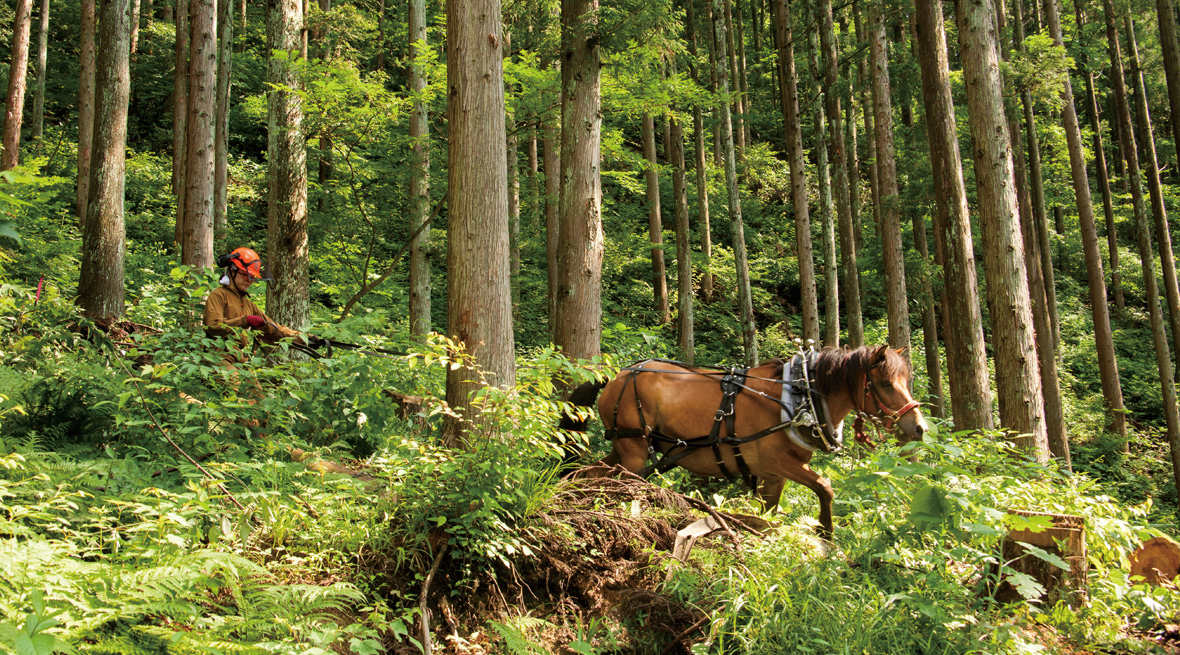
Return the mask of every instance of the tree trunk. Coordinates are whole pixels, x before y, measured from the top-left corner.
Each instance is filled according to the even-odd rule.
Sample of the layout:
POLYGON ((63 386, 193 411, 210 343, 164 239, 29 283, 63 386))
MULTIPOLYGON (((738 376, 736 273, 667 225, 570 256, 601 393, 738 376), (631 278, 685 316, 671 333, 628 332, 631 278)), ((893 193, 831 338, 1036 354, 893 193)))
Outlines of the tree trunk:
POLYGON ((124 315, 124 278, 125 226, 123 213, 128 102, 130 93, 129 48, 130 22, 130 0, 101 0, 101 32, 97 50, 95 103, 94 148, 83 242, 78 290, 78 303, 84 315, 95 320, 111 321, 124 315))
POLYGON ((652 274, 652 282, 659 324, 665 324, 670 321, 667 281, 663 244, 661 208, 660 203, 660 191, 654 129, 654 120, 650 113, 644 113, 642 121, 642 129, 644 156, 647 163, 645 173, 648 208, 648 225, 652 274))
MULTIPOLYGON (((1166 426, 1175 482, 1180 482, 1180 410, 1178 406, 1164 317, 1160 304, 1160 298, 1154 263, 1155 256, 1151 243, 1151 234, 1144 202, 1138 157, 1134 143, 1134 130, 1124 82, 1124 73, 1112 0, 1103 1, 1111 68, 1110 78, 1112 83, 1119 127, 1120 146, 1126 163, 1126 175, 1131 190, 1136 238, 1141 262, 1143 281, 1155 352, 1166 426)), ((1129 443, 1124 450, 1129 450, 1129 443)))
MULTIPOLYGON (((431 206, 429 187, 430 168, 429 147, 429 109, 423 95, 427 85, 426 72, 417 61, 420 55, 419 48, 426 49, 427 43, 425 0, 413 0, 409 2, 408 21, 409 56, 412 63, 409 68, 409 88, 414 99, 410 114, 411 161, 409 230, 413 231, 430 218, 431 206)), ((419 232, 410 242, 409 280, 410 290, 409 313, 410 333, 418 338, 426 335, 431 329, 431 300, 430 227, 419 232)))
MULTIPOLYGON (((737 305, 739 321, 743 338, 743 347, 746 366, 755 366, 759 360, 756 326, 754 320, 741 205, 736 172, 736 158, 733 129, 728 101, 722 100, 716 104, 719 111, 728 204, 733 242, 737 287, 737 305)), ((725 63, 728 57, 726 51, 726 33, 724 20, 710 16, 710 21, 713 25, 718 50, 714 64, 716 69, 722 98, 726 98, 730 95, 729 75, 725 63)), ((714 15, 722 12, 722 0, 712 0, 711 10, 714 15)))
POLYGON ((741 91, 740 74, 738 64, 738 53, 734 23, 732 16, 731 0, 722 0, 724 22, 725 46, 722 52, 727 53, 726 59, 728 63, 728 77, 731 82, 734 93, 732 111, 734 115, 732 119, 736 151, 736 155, 741 162, 745 160, 746 143, 744 139, 745 131, 745 100, 741 91))
POLYGON ((1090 116, 1090 124, 1094 137, 1093 155, 1100 189, 1102 194, 1110 265, 1111 284, 1115 305, 1120 311, 1126 307, 1121 281, 1121 274, 1119 270, 1119 254, 1112 196, 1101 127, 1093 80, 1093 74, 1087 69, 1085 73, 1087 100, 1090 116))
POLYGON ((378 36, 377 45, 376 70, 381 71, 385 71, 386 37, 385 32, 385 15, 386 11, 385 0, 379 0, 377 19, 378 36))
POLYGON ((1147 179, 1158 251, 1160 258, 1168 309, 1169 326, 1172 332, 1172 352, 1180 352, 1180 286, 1178 286, 1175 260, 1159 174, 1159 168, 1146 92, 1131 16, 1129 8, 1123 17, 1130 58, 1132 79, 1135 85, 1136 112, 1138 137, 1147 160, 1144 170, 1147 179))
POLYGON ((878 185, 880 194, 882 247, 888 321, 889 345, 898 349, 910 347, 910 331, 908 303, 900 222, 900 201, 897 178, 892 119, 891 88, 886 47, 884 16, 879 10, 875 10, 871 19, 872 27, 869 36, 873 72, 872 77, 875 137, 877 152, 878 185))
POLYGON ((972 233, 950 83, 946 36, 941 6, 937 0, 919 0, 916 4, 919 35, 918 42, 920 66, 936 204, 934 223, 936 253, 941 253, 945 293, 942 315, 946 344, 952 413, 956 430, 990 429, 994 426, 991 413, 991 392, 989 384, 972 233))
POLYGON ((748 116, 751 112, 752 101, 749 89, 745 41, 744 23, 741 0, 735 0, 736 7, 735 14, 736 31, 735 33, 738 74, 735 87, 739 89, 743 101, 742 131, 741 142, 748 145, 751 141, 750 130, 750 121, 748 116))
MULTIPOLYGON (((878 155, 875 135, 876 131, 874 111, 871 96, 871 85, 867 71, 866 56, 858 57, 858 87, 861 91, 861 105, 864 109, 866 153, 869 167, 870 202, 874 226, 879 232, 881 220, 881 212, 878 155)), ((857 40, 866 51, 871 51, 863 26, 858 0, 854 0, 854 25, 857 40)), ((857 248, 863 247, 863 241, 857 224, 857 248)))
POLYGON ((844 296, 848 337, 848 345, 853 348, 864 345, 863 322, 862 317, 858 255, 859 247, 858 239, 861 216, 860 212, 861 200, 859 157, 857 151, 858 144, 856 108, 857 102, 855 95, 850 93, 845 124, 845 132, 849 209, 847 218, 842 213, 839 217, 839 233, 842 261, 844 269, 844 296))
POLYGON ((2 154, 0 152, 0 171, 10 170, 19 164, 19 153, 27 75, 31 21, 31 12, 32 0, 16 0, 11 53, 6 102, 6 113, 3 131, 2 154))
MULTIPOLYGON (((1062 93, 1063 107, 1063 124, 1069 152, 1080 229, 1082 237, 1099 368, 1107 417, 1107 429, 1125 438, 1126 432, 1122 393, 1110 322, 1104 275, 1095 222, 1084 149, 1070 80, 1067 76, 1062 93)), ((1045 12, 1051 36, 1059 47, 1064 47, 1057 4, 1057 0, 1045 0, 1045 12)), ((1063 458, 1068 467, 1068 442, 1059 445, 1052 442, 1052 433, 1050 447, 1055 455, 1063 458)), ((1054 334, 1059 334, 1056 324, 1054 334)))
MULTIPOLYGON (((509 229, 509 264, 511 299, 514 309, 520 306, 520 276, 521 264, 520 241, 520 221, 521 215, 520 204, 519 157, 517 126, 514 121, 509 125, 505 125, 508 131, 506 147, 509 229)), ((510 42, 507 31, 505 32, 505 52, 510 42)))
POLYGON ((601 353, 601 277, 604 242, 601 215, 602 195, 600 173, 600 157, 602 116, 601 103, 598 0, 562 0, 562 54, 561 215, 556 269, 558 278, 555 343, 571 358, 588 358, 601 353))
POLYGON ((839 347, 839 291, 834 217, 835 213, 832 196, 832 180, 829 172, 828 149, 829 145, 824 136, 825 112, 822 104, 816 102, 814 116, 814 129, 816 136, 816 156, 819 181, 821 217, 823 240, 824 309, 823 347, 839 347))
POLYGON ((797 76, 793 48, 794 42, 792 33, 790 5, 789 0, 775 0, 778 51, 778 72, 782 102, 784 132, 792 189, 791 195, 796 235, 796 253, 798 261, 801 295, 803 338, 819 344, 820 336, 808 198, 808 187, 798 99, 797 76))
POLYGON ((690 364, 694 361, 695 352, 694 331, 694 298, 693 294, 692 241, 687 195, 686 167, 683 129, 679 121, 669 116, 670 134, 668 157, 673 170, 673 192, 677 254, 676 258, 677 270, 677 349, 680 360, 690 364))
POLYGON ((49 0, 41 0, 39 11, 39 24, 37 57, 35 70, 37 85, 34 93, 33 130, 32 137, 35 142, 36 152, 38 156, 43 152, 44 112, 44 106, 46 82, 45 78, 46 72, 49 22, 49 0))
MULTIPOLYGON (((472 393, 488 384, 507 389, 516 384, 509 263, 509 230, 504 86, 501 46, 503 39, 500 0, 447 0, 447 63, 449 132, 447 294, 448 334, 471 354, 474 366, 448 369, 446 401, 471 424, 463 432, 467 435, 471 427, 487 429, 472 393)), ((471 441, 459 435, 457 423, 451 422, 447 437, 449 443, 469 445, 471 441)))
POLYGON ((542 152, 544 170, 546 239, 547 251, 547 267, 549 334, 550 342, 556 344, 556 319, 558 288, 558 251, 560 231, 560 158, 558 152, 560 145, 560 135, 551 122, 546 122, 543 129, 542 152))
POLYGON ((189 48, 189 12, 188 3, 183 0, 176 0, 175 15, 175 38, 173 92, 173 143, 172 190, 177 199, 177 217, 174 235, 174 241, 179 244, 183 242, 187 181, 185 170, 187 159, 186 155, 188 110, 187 105, 189 48))
MULTIPOLYGON (((1173 138, 1175 144, 1180 144, 1180 41, 1177 36, 1176 17, 1172 0, 1156 0, 1157 23, 1161 48, 1161 57, 1166 77, 1173 138)), ((1116 287, 1116 298, 1122 293, 1116 287)))
POLYGON ((833 194, 843 256, 844 276, 844 295, 850 344, 855 347, 863 344, 863 328, 861 314, 857 250, 853 235, 853 212, 849 195, 850 191, 848 153, 844 139, 843 119, 838 77, 839 65, 831 0, 822 0, 819 6, 820 57, 823 76, 825 109, 828 129, 827 146, 832 172, 833 194))
POLYGON ((294 66, 301 50, 304 22, 303 4, 301 0, 268 0, 267 29, 267 53, 277 50, 287 52, 287 60, 269 58, 267 71, 268 135, 268 257, 274 281, 267 284, 267 313, 281 324, 295 327, 302 326, 309 318, 309 275, 306 140, 303 134, 301 99, 297 92, 299 81, 294 66))
POLYGON ((139 33, 139 22, 141 11, 141 0, 133 0, 131 12, 131 27, 130 44, 129 51, 131 55, 137 53, 139 33))
MULTIPOLYGON (((713 297, 713 279, 710 267, 711 257, 711 235, 709 201, 707 182, 707 152, 705 146, 706 141, 703 114, 700 104, 695 103, 693 108, 695 147, 695 177, 700 230, 701 234, 702 273, 701 289, 702 296, 706 302, 711 302, 713 297)), ((698 60, 698 51, 696 23, 693 0, 688 0, 684 3, 686 7, 685 35, 688 43, 689 57, 692 78, 698 85, 702 85, 700 72, 696 64, 698 60)))
POLYGON ((214 193, 214 252, 228 252, 227 236, 228 232, 227 212, 228 208, 228 161, 229 109, 232 67, 233 20, 231 0, 217 0, 218 60, 216 99, 214 193))
POLYGON ((997 46, 995 9, 990 0, 956 0, 956 13, 966 84, 974 164, 983 234, 989 310, 996 358, 995 366, 1002 426, 1020 435, 1030 435, 1031 439, 1021 441, 1026 451, 1038 461, 1048 461, 1049 451, 1041 390, 1040 371, 1037 364, 1032 314, 1024 260, 1024 248, 1019 229, 1011 146, 1004 110, 997 46))
POLYGON ((85 220, 88 214, 87 205, 94 131, 95 99, 95 51, 96 9, 95 0, 81 0, 79 98, 78 134, 79 138, 77 164, 78 175, 77 182, 76 211, 80 226, 84 229, 85 220))
POLYGON ((182 239, 182 263, 199 269, 213 265, 213 245, 216 93, 217 78, 216 7, 213 0, 189 0, 190 54, 188 88, 188 107, 185 175, 186 181, 184 224, 182 239))

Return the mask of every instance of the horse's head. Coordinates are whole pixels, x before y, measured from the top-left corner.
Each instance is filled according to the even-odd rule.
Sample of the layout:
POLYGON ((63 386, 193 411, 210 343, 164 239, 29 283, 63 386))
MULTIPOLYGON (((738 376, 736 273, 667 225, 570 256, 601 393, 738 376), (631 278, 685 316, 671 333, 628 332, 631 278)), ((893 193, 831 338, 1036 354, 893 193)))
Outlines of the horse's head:
POLYGON ((857 395, 856 405, 860 414, 867 417, 885 430, 894 432, 900 442, 921 441, 926 433, 930 432, 930 426, 920 411, 919 404, 911 395, 909 385, 911 374, 908 358, 904 357, 904 350, 895 350, 885 346, 867 349, 867 361, 863 362, 863 387, 857 395))

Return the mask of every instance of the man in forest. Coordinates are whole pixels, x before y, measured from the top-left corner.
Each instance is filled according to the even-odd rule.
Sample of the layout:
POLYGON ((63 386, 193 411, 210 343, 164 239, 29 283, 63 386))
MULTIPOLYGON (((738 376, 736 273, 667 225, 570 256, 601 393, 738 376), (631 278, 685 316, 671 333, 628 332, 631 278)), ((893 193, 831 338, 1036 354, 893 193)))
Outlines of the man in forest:
MULTIPOLYGON (((283 338, 290 337, 295 339, 296 343, 315 349, 326 344, 327 340, 310 335, 302 335, 297 331, 276 323, 266 316, 248 296, 248 289, 255 282, 261 280, 268 281, 272 280, 258 254, 252 249, 241 247, 218 259, 218 264, 226 268, 220 282, 222 286, 211 292, 206 300, 203 316, 203 321, 207 334, 212 337, 230 337, 236 328, 248 328, 259 332, 259 339, 268 344, 273 344, 283 338)), ((244 361, 242 352, 249 344, 249 335, 243 331, 237 334, 238 356, 230 355, 232 361, 244 361)))

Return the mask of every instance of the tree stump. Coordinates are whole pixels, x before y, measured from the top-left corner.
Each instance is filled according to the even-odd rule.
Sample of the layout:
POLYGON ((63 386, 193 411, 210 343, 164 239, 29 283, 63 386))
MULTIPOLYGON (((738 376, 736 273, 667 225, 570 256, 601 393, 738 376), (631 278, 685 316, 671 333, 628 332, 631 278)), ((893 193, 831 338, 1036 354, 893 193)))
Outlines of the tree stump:
POLYGON ((1130 572, 1132 576, 1142 576, 1148 583, 1153 585, 1170 584, 1180 572, 1180 546, 1174 541, 1166 537, 1155 537, 1145 542, 1132 554, 1130 572))
MULTIPOLYGON (((1009 510, 1010 514, 1028 517, 1049 516, 1053 526, 1039 532, 1028 530, 1013 530, 1003 540, 1001 547, 1002 561, 1015 571, 1029 575, 1046 589, 1044 600, 1050 606, 1060 600, 1075 605, 1083 604, 1086 599, 1086 581, 1088 569, 1085 540, 1085 521, 1083 517, 1016 510, 1009 510), (1019 542, 1028 543, 1063 559, 1071 568, 1067 571, 1030 553, 1019 542)), ((1010 602, 1022 598, 1018 591, 1005 579, 997 590, 996 599, 1002 602, 1010 602)))

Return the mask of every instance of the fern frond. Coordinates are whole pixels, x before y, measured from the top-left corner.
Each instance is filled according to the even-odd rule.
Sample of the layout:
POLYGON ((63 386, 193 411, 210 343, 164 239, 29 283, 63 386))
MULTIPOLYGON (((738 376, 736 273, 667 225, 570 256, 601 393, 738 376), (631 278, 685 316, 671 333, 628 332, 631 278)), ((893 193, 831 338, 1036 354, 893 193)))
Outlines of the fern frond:
POLYGON ((532 640, 524 633, 532 628, 552 627, 548 622, 530 617, 522 617, 508 620, 504 624, 496 621, 489 622, 498 634, 504 639, 507 649, 514 655, 546 655, 547 651, 542 645, 532 640), (506 623, 516 623, 518 628, 506 623))

